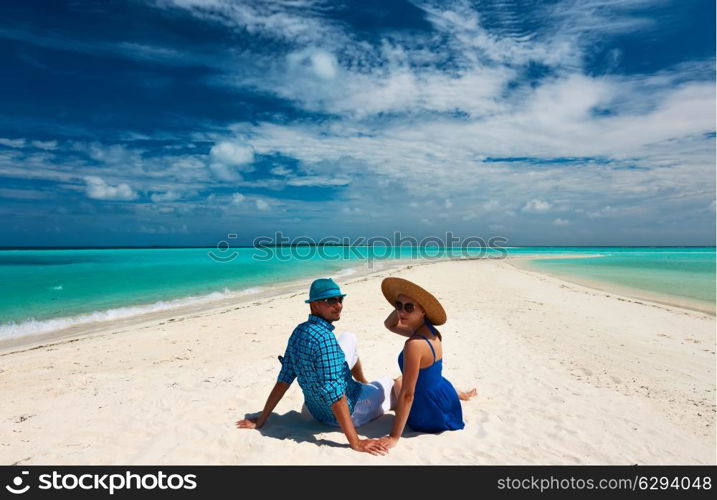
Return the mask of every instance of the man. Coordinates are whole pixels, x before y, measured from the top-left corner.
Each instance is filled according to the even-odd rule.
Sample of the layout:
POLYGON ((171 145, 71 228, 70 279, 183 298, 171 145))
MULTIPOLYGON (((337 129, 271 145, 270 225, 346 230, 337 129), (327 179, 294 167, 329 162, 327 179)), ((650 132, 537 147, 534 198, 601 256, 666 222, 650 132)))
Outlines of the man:
POLYGON ((393 380, 387 377, 369 384, 365 379, 357 352, 355 335, 346 333, 337 338, 333 332, 335 327, 332 323, 340 319, 345 295, 331 278, 321 278, 312 283, 308 301, 311 313, 307 321, 297 326, 290 337, 285 354, 281 359, 282 367, 278 379, 267 400, 260 417, 244 419, 237 422, 237 428, 261 428, 296 377, 305 397, 305 407, 314 418, 328 425, 339 426, 345 434, 351 448, 357 451, 380 455, 387 453, 387 448, 376 439, 359 439, 355 428, 380 416, 391 408, 391 395, 393 380))

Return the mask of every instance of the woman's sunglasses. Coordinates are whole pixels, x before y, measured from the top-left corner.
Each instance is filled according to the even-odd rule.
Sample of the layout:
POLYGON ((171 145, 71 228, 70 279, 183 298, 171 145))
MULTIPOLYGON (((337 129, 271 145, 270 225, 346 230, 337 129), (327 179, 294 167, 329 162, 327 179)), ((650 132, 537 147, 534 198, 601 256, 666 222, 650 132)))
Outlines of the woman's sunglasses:
POLYGON ((395 308, 399 311, 403 310, 407 313, 411 313, 415 310, 415 305, 412 303, 403 303, 400 301, 396 301, 395 304, 395 308))
POLYGON ((330 305, 334 305, 337 303, 342 303, 344 298, 343 296, 338 296, 340 297, 331 297, 323 299, 320 300, 324 302, 325 302, 330 305))

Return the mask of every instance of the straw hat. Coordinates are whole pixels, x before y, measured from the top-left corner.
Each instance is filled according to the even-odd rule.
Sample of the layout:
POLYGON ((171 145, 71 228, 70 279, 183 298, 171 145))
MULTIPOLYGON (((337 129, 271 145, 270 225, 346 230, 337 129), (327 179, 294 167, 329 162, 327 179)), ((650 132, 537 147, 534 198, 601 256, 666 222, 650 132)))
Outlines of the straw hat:
POLYGON ((434 325, 443 325, 447 320, 447 316, 445 311, 438 300, 430 293, 421 287, 407 280, 393 277, 383 279, 381 286, 382 293, 391 305, 394 305, 398 296, 402 294, 412 298, 423 308, 426 314, 426 318, 434 325))

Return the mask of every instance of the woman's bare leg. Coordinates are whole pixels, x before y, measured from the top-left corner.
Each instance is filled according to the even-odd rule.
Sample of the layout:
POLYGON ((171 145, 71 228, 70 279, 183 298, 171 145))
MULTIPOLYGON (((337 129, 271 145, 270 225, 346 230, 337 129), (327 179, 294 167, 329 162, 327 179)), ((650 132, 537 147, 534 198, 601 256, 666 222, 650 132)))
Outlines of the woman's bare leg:
POLYGON ((391 394, 391 405, 390 409, 395 411, 398 398, 400 394, 402 386, 402 376, 400 376, 394 380, 393 388, 391 394))

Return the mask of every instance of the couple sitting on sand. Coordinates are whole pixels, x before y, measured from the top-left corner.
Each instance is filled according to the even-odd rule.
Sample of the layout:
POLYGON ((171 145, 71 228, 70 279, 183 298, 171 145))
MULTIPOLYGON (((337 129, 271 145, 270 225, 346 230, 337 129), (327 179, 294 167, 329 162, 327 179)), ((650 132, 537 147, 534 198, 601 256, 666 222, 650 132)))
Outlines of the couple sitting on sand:
POLYGON ((388 330, 408 338, 398 360, 402 375, 393 381, 389 376, 370 383, 365 379, 357 351, 355 335, 350 333, 335 336, 333 323, 339 320, 345 295, 332 279, 323 278, 312 282, 309 300, 311 313, 307 321, 297 326, 290 338, 284 356, 279 358, 282 364, 278 379, 259 417, 242 419, 236 423, 238 428, 258 428, 262 427, 293 381, 297 378, 305 398, 305 407, 314 418, 325 424, 341 427, 352 449, 381 456, 398 442, 407 423, 415 431, 432 433, 464 428, 460 400, 468 400, 476 394, 475 388, 468 392, 456 391, 449 381, 442 376, 442 337, 433 325, 442 325, 447 319, 444 309, 435 297, 414 283, 400 278, 385 278, 381 285, 383 294, 394 308, 384 323, 388 330), (356 428, 390 411, 395 410, 395 420, 390 434, 380 439, 359 439, 356 428))

